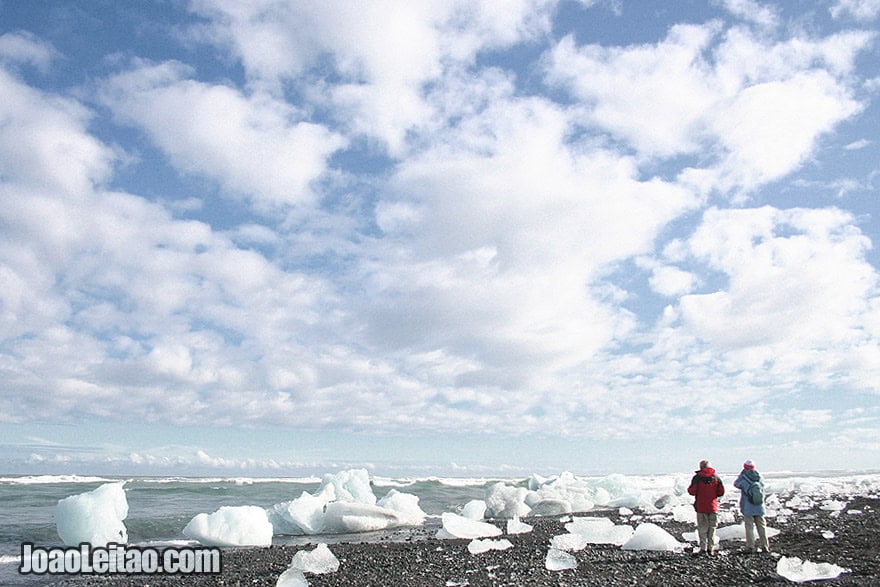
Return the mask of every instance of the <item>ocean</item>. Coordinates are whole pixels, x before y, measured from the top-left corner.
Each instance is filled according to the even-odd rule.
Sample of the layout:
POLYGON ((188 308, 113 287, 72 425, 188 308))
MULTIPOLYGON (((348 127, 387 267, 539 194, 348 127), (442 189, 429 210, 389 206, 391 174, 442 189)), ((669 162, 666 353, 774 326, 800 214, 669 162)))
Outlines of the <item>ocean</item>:
MULTIPOLYGON (((125 521, 130 545, 188 544, 181 531, 197 513, 211 513, 223 506, 255 505, 266 508, 297 498, 304 492, 315 493, 321 485, 322 478, 164 477, 87 477, 65 476, 0 476, 0 585, 40 585, 52 582, 44 578, 24 577, 17 573, 22 542, 31 542, 39 546, 63 545, 56 531, 54 515, 58 500, 90 491, 106 483, 123 481, 129 512, 125 521)), ((372 476, 370 482, 374 494, 380 498, 393 489, 419 497, 419 505, 428 516, 427 524, 439 525, 439 515, 445 512, 459 512, 468 501, 486 499, 489 488, 500 481, 509 486, 532 490, 554 480, 535 476, 528 478, 386 478, 372 476)), ((880 472, 793 473, 782 472, 765 474, 767 489, 773 503, 774 496, 786 496, 788 507, 809 506, 826 501, 833 503, 842 496, 880 495, 880 472)), ((603 508, 648 505, 672 498, 684 502, 689 498, 682 495, 691 473, 677 475, 610 475, 602 477, 568 477, 567 492, 605 496, 603 508)), ((377 535, 352 535, 274 536, 273 544, 310 543, 376 539, 377 535)), ((725 498, 729 502, 738 499, 738 492, 731 488, 736 473, 721 476, 731 489, 725 498)))

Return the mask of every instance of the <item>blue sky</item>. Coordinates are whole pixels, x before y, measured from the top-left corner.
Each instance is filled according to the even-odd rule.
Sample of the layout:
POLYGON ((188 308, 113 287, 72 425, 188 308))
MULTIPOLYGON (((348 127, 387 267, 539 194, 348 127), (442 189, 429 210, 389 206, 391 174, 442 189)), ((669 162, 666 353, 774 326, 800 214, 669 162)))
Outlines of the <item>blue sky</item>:
POLYGON ((880 4, 877 0, 652 2, 526 0, 393 2, 169 0, 137 3, 0 2, 0 467, 13 473, 221 474, 286 475, 364 464, 379 474, 488 474, 570 470, 584 473, 685 471, 707 455, 724 471, 752 457, 769 470, 880 468, 880 208, 877 197, 880 124, 880 4))

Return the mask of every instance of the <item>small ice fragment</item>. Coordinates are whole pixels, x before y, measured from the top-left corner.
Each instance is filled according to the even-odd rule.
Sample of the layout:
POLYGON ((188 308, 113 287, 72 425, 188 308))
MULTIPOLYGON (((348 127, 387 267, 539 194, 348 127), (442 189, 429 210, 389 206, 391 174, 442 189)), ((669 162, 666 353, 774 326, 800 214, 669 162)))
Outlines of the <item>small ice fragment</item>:
POLYGON ((830 540, 835 538, 835 536, 834 532, 830 531, 823 531, 822 534, 823 538, 830 540))
POLYGON ((491 550, 505 550, 512 547, 513 545, 508 539, 473 539, 468 546, 468 551, 473 555, 484 553, 491 550))
POLYGON ((339 560, 333 555, 326 543, 319 543, 316 548, 310 551, 302 550, 296 552, 290 564, 290 568, 297 568, 304 572, 316 574, 323 574, 336 572, 340 565, 339 560))
POLYGON ((301 569, 293 567, 288 567, 279 577, 276 583, 276 587, 308 587, 309 584, 301 569))
POLYGON ((506 530, 506 534, 522 534, 531 532, 533 530, 533 526, 526 523, 520 521, 519 517, 515 517, 512 519, 507 521, 506 530))
POLYGON ((583 535, 570 533, 552 537, 550 543, 551 548, 564 551, 570 552, 583 550, 588 544, 587 540, 583 535))
POLYGON ((550 548, 545 559, 545 566, 548 571, 559 571, 569 569, 573 569, 577 567, 577 561, 574 556, 564 551, 553 548, 550 548))
POLYGON ((816 563, 809 561, 803 560, 797 557, 787 557, 783 556, 778 560, 776 568, 776 572, 787 579, 794 582, 803 582, 835 578, 849 570, 830 563, 816 563))
POLYGON ((442 527, 437 533, 437 537, 442 539, 453 538, 463 538, 468 539, 492 537, 502 534, 501 529, 489 523, 472 520, 450 512, 446 512, 441 515, 442 527))

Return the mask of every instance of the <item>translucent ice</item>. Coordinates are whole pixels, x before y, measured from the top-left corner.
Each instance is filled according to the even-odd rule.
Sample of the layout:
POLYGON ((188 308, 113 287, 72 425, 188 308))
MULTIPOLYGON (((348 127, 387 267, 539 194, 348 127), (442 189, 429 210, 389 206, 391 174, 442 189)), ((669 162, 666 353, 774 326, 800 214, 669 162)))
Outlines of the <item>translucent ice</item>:
POLYGON ((332 502, 327 505, 324 514, 324 525, 325 531, 335 533, 362 532, 381 530, 396 527, 403 525, 399 517, 394 511, 374 505, 364 503, 346 502, 332 502))
POLYGON ((185 536, 207 546, 267 546, 272 544, 273 527, 269 520, 265 509, 255 506, 223 506, 212 514, 202 513, 195 516, 186 526, 182 532, 185 536))
POLYGON ((599 517, 576 517, 564 526, 571 534, 577 534, 583 537, 587 543, 598 544, 612 544, 620 546, 626 543, 633 536, 633 528, 628 525, 615 525, 610 519, 599 517))
POLYGON ((68 497, 59 501, 56 507, 55 516, 58 535, 66 545, 74 546, 86 541, 95 546, 106 546, 109 542, 127 543, 127 531, 123 521, 127 517, 128 505, 123 487, 125 482, 104 484, 92 491, 68 497))
POLYGON ((545 566, 547 570, 553 571, 557 571, 569 569, 573 569, 577 567, 577 561, 574 556, 564 551, 553 548, 550 548, 545 559, 545 566))
POLYGON ((836 578, 841 574, 849 570, 830 563, 816 563, 808 561, 795 557, 787 557, 783 556, 778 560, 776 568, 776 572, 780 575, 793 582, 805 582, 810 581, 836 578))
POLYGON ((505 550, 514 546, 508 539, 473 539, 468 546, 468 551, 472 554, 480 554, 492 550, 505 550))
POLYGON ((309 587, 309 584, 301 569, 289 567, 279 577, 276 583, 276 587, 309 587))
POLYGON ((447 512, 441 515, 442 527, 437 533, 437 537, 442 539, 457 538, 471 539, 478 538, 493 537, 502 534, 501 529, 489 523, 469 519, 457 514, 447 512))
POLYGON ((321 533, 324 529, 324 501, 304 491, 301 496, 293 500, 276 504, 268 510, 269 519, 273 526, 275 534, 288 534, 293 535, 306 534, 310 535, 321 533))
POLYGON ((290 568, 297 568, 304 572, 316 574, 323 574, 337 572, 340 562, 325 543, 319 543, 312 551, 301 550, 295 553, 290 564, 290 568))
POLYGON ((533 530, 533 526, 520 521, 519 517, 515 517, 507 521, 506 528, 506 533, 511 535, 528 533, 533 530))
POLYGON ((326 502, 339 501, 364 503, 374 505, 377 501, 371 487, 369 475, 366 469, 351 469, 341 471, 337 473, 324 475, 321 485, 315 495, 326 502))
POLYGON ((483 500, 478 500, 474 499, 466 503, 462 510, 461 515, 469 519, 477 520, 481 520, 485 517, 486 507, 486 502, 483 500))
POLYGON ((632 536, 622 547, 625 550, 675 551, 682 550, 684 545, 676 540, 673 536, 657 525, 652 523, 642 523, 636 529, 632 536))
POLYGON ((415 495, 400 492, 395 489, 391 489, 383 498, 378 501, 377 505, 388 510, 396 512, 398 520, 397 526, 417 526, 422 524, 425 520, 426 514, 419 505, 419 497, 415 495))
MULTIPOLYGON (((719 541, 730 541, 734 540, 745 541, 746 539, 745 528, 744 524, 740 524, 721 527, 716 530, 716 536, 719 541)), ((768 526, 766 529, 766 536, 769 538, 777 535, 781 532, 774 528, 768 526)), ((694 540, 696 540, 696 534, 694 534, 694 540)))
POLYGON ((550 546, 555 549, 570 552, 583 550, 587 545, 588 543, 585 537, 579 534, 573 534, 569 533, 552 537, 550 542, 550 546))

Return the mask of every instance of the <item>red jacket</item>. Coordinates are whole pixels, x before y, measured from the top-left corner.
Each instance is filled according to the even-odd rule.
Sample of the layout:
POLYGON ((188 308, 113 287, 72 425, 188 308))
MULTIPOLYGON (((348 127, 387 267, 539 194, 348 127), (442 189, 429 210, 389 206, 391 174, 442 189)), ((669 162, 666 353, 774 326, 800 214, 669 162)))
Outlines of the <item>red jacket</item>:
POLYGON ((696 497, 695 508, 698 513, 712 513, 718 511, 718 497, 724 495, 725 491, 723 484, 720 478, 716 476, 715 468, 707 467, 696 472, 688 489, 688 493, 696 497))

